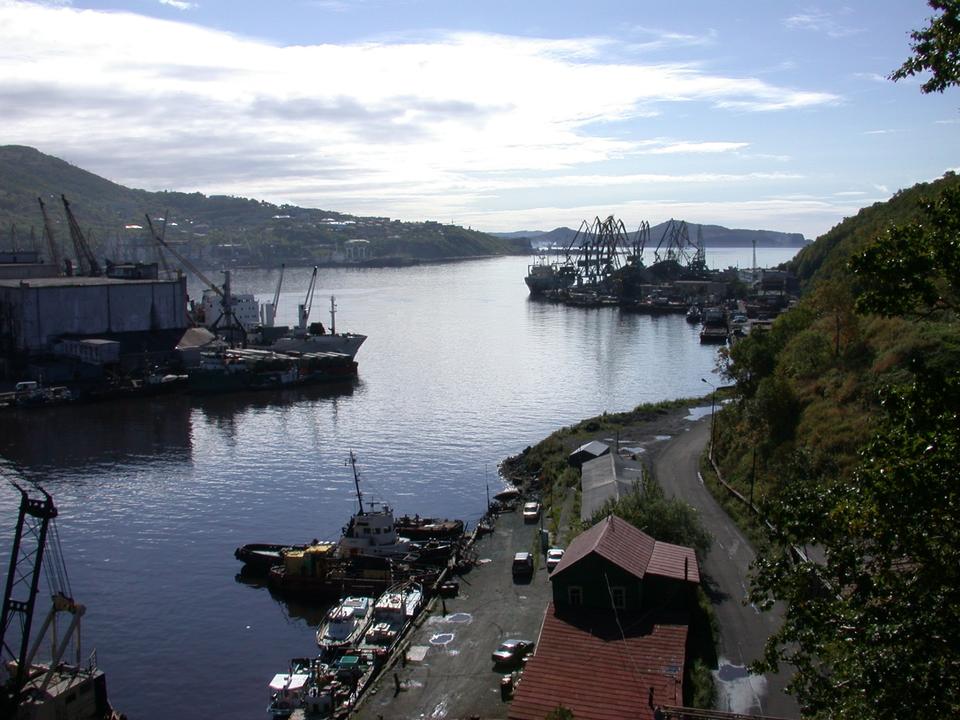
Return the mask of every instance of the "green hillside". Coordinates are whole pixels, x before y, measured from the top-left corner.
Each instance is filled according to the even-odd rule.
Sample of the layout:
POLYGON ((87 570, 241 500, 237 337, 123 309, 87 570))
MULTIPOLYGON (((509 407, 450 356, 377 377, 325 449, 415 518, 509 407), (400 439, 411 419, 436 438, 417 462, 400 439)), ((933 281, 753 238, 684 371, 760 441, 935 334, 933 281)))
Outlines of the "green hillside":
POLYGON ((356 217, 330 211, 275 204, 250 199, 177 192, 151 192, 127 188, 26 146, 1 146, 0 151, 0 249, 11 248, 11 226, 16 225, 19 249, 28 248, 31 226, 40 242, 42 223, 37 197, 44 198, 60 243, 70 244, 60 196, 66 195, 82 228, 92 233, 92 245, 97 255, 116 256, 130 247, 152 247, 146 231, 127 226, 145 224, 145 212, 156 218, 167 216, 166 238, 199 259, 236 261, 244 264, 274 266, 281 264, 328 262, 347 239, 369 239, 375 258, 402 258, 430 260, 530 252, 527 241, 505 239, 455 226, 432 222, 407 223, 374 217, 356 217))
POLYGON ((717 415, 715 456, 724 478, 755 501, 761 515, 774 528, 758 561, 751 599, 760 607, 778 600, 788 606, 787 621, 770 646, 763 668, 785 660, 799 670, 793 686, 807 717, 894 718, 901 707, 924 707, 938 716, 954 716, 960 708, 960 402, 960 322, 960 180, 951 172, 940 180, 912 187, 843 221, 799 254, 792 264, 807 288, 798 306, 778 318, 770 331, 753 333, 727 350, 723 362, 726 378, 736 381, 735 398, 717 415), (798 559, 792 548, 813 549, 807 559, 798 559))

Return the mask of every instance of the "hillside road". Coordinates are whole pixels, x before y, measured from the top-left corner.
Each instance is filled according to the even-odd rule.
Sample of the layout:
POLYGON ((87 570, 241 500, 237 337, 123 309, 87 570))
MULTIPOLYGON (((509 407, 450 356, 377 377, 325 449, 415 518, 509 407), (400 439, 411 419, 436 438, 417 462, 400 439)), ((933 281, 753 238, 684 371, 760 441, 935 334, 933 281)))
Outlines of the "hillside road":
POLYGON ((710 417, 689 423, 688 430, 678 433, 651 452, 654 476, 668 496, 680 498, 695 508, 714 539, 713 548, 700 567, 719 623, 718 669, 715 673, 718 691, 717 709, 734 712, 798 718, 800 714, 796 700, 783 691, 790 675, 782 668, 779 674, 760 676, 748 674, 746 666, 761 655, 765 641, 782 620, 782 612, 779 608, 763 613, 747 602, 748 573, 756 555, 751 545, 703 484, 699 472, 699 458, 710 439, 710 417))

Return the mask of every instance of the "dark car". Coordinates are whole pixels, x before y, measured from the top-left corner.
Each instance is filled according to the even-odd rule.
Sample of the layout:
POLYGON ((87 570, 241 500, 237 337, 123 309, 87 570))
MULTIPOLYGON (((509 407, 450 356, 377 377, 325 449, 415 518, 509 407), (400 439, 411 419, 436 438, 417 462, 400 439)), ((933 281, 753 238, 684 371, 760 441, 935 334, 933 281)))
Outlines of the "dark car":
POLYGON ((515 578, 523 578, 532 576, 534 571, 534 566, 532 554, 528 552, 519 552, 514 555, 512 566, 512 573, 515 578))
POLYGON ((526 655, 532 651, 534 645, 533 641, 518 639, 508 639, 501 643, 492 655, 493 662, 498 665, 504 665, 518 662, 526 655))

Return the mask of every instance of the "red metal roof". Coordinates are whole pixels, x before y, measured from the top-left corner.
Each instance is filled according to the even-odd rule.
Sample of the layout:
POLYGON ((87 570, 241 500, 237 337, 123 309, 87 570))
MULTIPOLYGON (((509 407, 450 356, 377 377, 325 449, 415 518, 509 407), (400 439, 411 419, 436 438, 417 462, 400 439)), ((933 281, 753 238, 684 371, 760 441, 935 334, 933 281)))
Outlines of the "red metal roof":
POLYGON ((612 613, 584 613, 556 616, 552 602, 547 608, 545 620, 536 652, 528 661, 516 690, 508 715, 511 720, 542 720, 547 713, 561 704, 570 709, 578 720, 649 720, 654 712, 649 704, 650 687, 654 692, 654 705, 682 705, 684 656, 687 633, 686 625, 637 623, 621 617, 619 626, 612 613))
POLYGON ((651 537, 624 520, 614 515, 610 515, 575 538, 568 547, 563 558, 551 575, 551 579, 555 579, 566 569, 593 552, 642 579, 647 573, 699 583, 699 572, 695 551, 691 548, 656 541, 651 537))

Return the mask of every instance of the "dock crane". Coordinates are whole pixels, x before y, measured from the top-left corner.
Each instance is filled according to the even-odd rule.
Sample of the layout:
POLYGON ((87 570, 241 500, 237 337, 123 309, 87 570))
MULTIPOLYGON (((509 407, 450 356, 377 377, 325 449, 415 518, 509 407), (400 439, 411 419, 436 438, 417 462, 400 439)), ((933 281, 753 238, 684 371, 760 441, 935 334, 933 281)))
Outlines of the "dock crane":
POLYGON ((60 196, 67 216, 70 233, 74 246, 80 273, 94 277, 102 276, 103 272, 92 251, 76 219, 73 214, 68 201, 64 194, 60 196))
POLYGON ((238 339, 241 344, 246 344, 246 331, 242 324, 236 320, 232 308, 230 288, 230 276, 229 271, 225 271, 225 282, 223 288, 218 286, 187 258, 164 240, 155 230, 154 226, 148 214, 144 214, 152 237, 156 243, 172 254, 178 261, 198 278, 206 287, 214 292, 221 300, 222 313, 210 327, 215 330, 220 325, 220 321, 224 319, 227 338, 232 342, 238 339))
POLYGON ((279 277, 273 298, 272 303, 261 307, 261 323, 266 327, 273 327, 275 324, 276 314, 278 306, 281 289, 284 277, 285 264, 281 264, 279 277))
POLYGON ((57 275, 62 274, 63 270, 61 255, 55 237, 52 223, 49 217, 44 203, 42 198, 38 197, 37 199, 40 206, 44 227, 44 234, 50 254, 50 262, 55 266, 57 275))
POLYGON ((75 719, 100 718, 111 714, 104 676, 92 660, 84 667, 81 655, 80 624, 86 608, 73 600, 54 519, 59 515, 51 496, 40 487, 43 499, 32 498, 17 483, 11 483, 20 493, 21 499, 0 619, 0 716, 8 718, 59 717, 75 719), (41 573, 45 569, 51 595, 51 607, 31 647, 30 638, 41 573), (51 657, 49 662, 34 662, 50 632, 51 657), (71 616, 68 628, 61 636, 58 631, 58 618, 63 615, 71 616), (66 651, 72 642, 76 646, 75 662, 65 662, 66 651))
POLYGON ((314 266, 310 281, 308 287, 304 303, 298 306, 298 324, 297 329, 301 332, 306 332, 313 301, 318 272, 318 266, 314 266))
POLYGON ((156 233, 149 215, 145 215, 151 235, 157 240, 157 254, 158 260, 164 272, 165 277, 169 278, 173 275, 162 249, 166 246, 165 240, 165 236, 167 224, 167 216, 170 214, 168 209, 164 214, 163 223, 160 234, 156 233))

